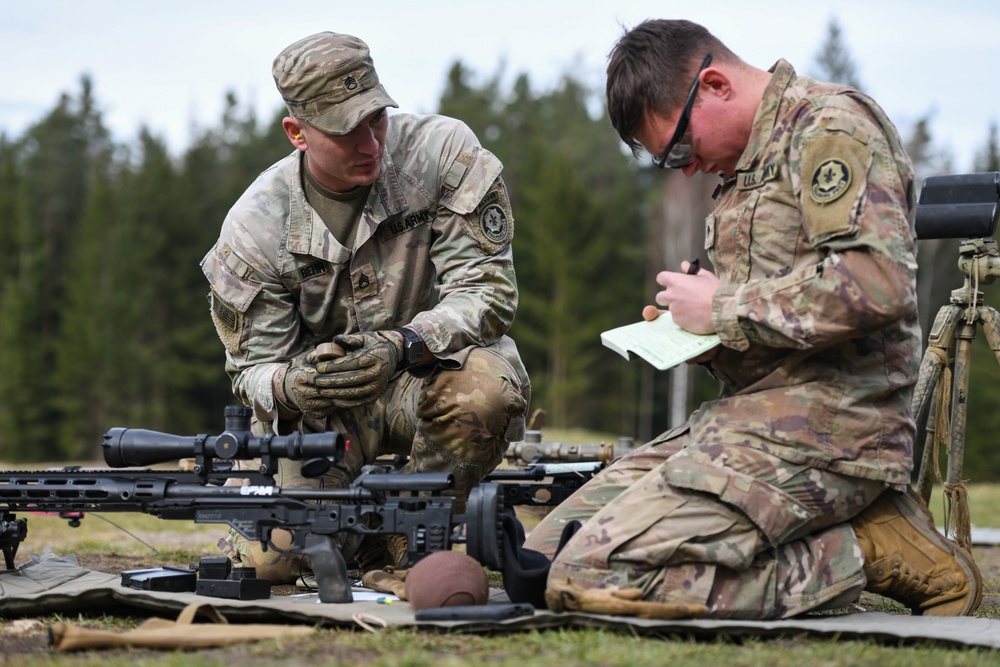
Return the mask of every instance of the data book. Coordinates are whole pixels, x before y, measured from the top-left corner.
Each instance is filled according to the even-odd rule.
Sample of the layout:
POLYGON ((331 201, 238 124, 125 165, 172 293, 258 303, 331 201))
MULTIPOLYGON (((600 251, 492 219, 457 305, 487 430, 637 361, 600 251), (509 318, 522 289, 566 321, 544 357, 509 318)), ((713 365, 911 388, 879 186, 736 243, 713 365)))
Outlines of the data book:
POLYGON ((602 344, 618 353, 626 359, 630 359, 630 352, 640 356, 659 370, 666 370, 705 353, 721 343, 717 334, 700 335, 687 332, 675 323, 668 310, 652 321, 642 321, 605 331, 601 335, 602 344))

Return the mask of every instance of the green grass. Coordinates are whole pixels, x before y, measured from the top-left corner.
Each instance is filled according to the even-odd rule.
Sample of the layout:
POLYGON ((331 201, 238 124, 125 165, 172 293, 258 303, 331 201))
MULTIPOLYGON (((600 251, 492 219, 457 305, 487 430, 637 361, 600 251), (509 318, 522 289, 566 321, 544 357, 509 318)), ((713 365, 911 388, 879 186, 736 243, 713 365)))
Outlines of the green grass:
MULTIPOLYGON (((969 500, 971 522, 973 527, 992 528, 1000 528, 1000 484, 970 484, 967 488, 969 500)), ((945 513, 946 500, 940 487, 935 487, 928 505, 938 525, 943 525, 945 513)))
POLYGON ((312 638, 283 641, 266 641, 224 649, 211 649, 194 652, 156 652, 134 649, 114 649, 72 654, 32 654, 30 664, 42 667, 64 667, 88 665, 107 667, 198 667, 266 665, 270 667, 319 667, 339 665, 434 667, 473 665, 528 667, 576 666, 581 665, 635 667, 681 665, 741 667, 792 667, 876 665, 880 667, 964 666, 996 664, 997 653, 975 649, 962 650, 920 645, 888 646, 868 641, 825 639, 809 639, 799 636, 768 640, 721 637, 705 641, 676 637, 638 637, 606 630, 568 630, 534 631, 499 636, 422 632, 411 629, 394 629, 373 634, 322 629, 312 638))
POLYGON ((217 555, 216 541, 226 533, 226 526, 219 524, 196 524, 190 521, 164 520, 146 514, 125 512, 117 513, 86 512, 79 527, 71 527, 66 520, 54 515, 22 514, 28 518, 28 537, 21 548, 36 552, 52 545, 58 545, 60 553, 99 553, 110 549, 117 554, 130 556, 187 555, 181 560, 197 559, 206 554, 217 555))

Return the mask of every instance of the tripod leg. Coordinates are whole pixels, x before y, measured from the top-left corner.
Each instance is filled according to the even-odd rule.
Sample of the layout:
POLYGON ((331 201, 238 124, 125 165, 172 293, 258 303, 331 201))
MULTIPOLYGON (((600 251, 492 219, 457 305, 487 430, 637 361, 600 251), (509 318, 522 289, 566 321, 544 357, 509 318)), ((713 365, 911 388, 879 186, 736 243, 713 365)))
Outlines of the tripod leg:
POLYGON ((975 336, 976 326, 963 321, 958 330, 955 343, 955 355, 951 413, 951 436, 949 445, 948 464, 946 483, 958 485, 961 481, 965 444, 969 374, 972 341, 975 336))
POLYGON ((940 308, 928 337, 928 346, 921 363, 917 381, 911 401, 911 411, 918 429, 925 425, 926 438, 917 481, 917 492, 929 503, 933 486, 939 475, 937 468, 937 456, 938 438, 949 434, 937 432, 937 425, 943 423, 941 410, 948 410, 950 406, 950 390, 941 386, 942 371, 948 364, 954 343, 956 326, 962 317, 962 309, 954 305, 947 305, 940 308), (939 396, 943 393, 947 399, 943 405, 939 405, 939 396), (928 415, 932 401, 936 407, 933 414, 928 415))
MULTIPOLYGON (((964 422, 961 434, 961 449, 950 448, 948 474, 945 489, 949 502, 950 517, 948 522, 949 530, 954 529, 955 538, 958 543, 971 549, 971 519, 966 489, 962 475, 964 452, 964 422)), ((1000 313, 988 306, 982 306, 976 309, 976 320, 981 323, 988 344, 993 352, 998 363, 1000 363, 1000 313)), ((966 374, 964 387, 968 388, 968 378, 966 374)), ((956 376, 956 390, 960 387, 956 376)))
POLYGON ((998 363, 1000 363, 1000 313, 992 307, 981 307, 979 315, 987 342, 994 353, 998 363))
POLYGON ((966 491, 962 478, 967 418, 969 379, 972 342, 975 336, 978 317, 974 317, 971 322, 963 319, 957 330, 955 342, 955 352, 951 409, 950 438, 948 448, 948 463, 944 491, 947 500, 946 507, 946 534, 951 533, 958 544, 971 551, 971 528, 966 491))
POLYGON ((933 487, 937 477, 935 452, 938 445, 936 425, 938 421, 937 407, 928 420, 931 403, 937 406, 940 388, 940 379, 947 362, 947 351, 934 347, 929 347, 926 351, 920 367, 917 383, 911 404, 911 409, 918 426, 926 422, 924 447, 921 459, 916 486, 917 493, 923 498, 925 502, 929 502, 933 487))

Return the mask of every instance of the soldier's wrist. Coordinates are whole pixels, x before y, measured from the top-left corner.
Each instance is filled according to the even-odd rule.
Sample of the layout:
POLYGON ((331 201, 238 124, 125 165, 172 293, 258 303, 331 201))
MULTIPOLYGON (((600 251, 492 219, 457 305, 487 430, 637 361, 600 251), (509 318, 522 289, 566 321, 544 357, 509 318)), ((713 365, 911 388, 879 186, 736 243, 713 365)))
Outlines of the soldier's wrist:
POLYGON ((409 328, 401 327, 389 330, 390 333, 395 334, 400 344, 396 347, 399 354, 396 371, 401 372, 420 365, 423 361, 425 350, 425 346, 423 340, 417 332, 409 328))
POLYGON ((272 389, 279 417, 282 419, 289 419, 297 417, 301 412, 295 404, 287 395, 284 385, 291 363, 280 366, 272 376, 272 389))

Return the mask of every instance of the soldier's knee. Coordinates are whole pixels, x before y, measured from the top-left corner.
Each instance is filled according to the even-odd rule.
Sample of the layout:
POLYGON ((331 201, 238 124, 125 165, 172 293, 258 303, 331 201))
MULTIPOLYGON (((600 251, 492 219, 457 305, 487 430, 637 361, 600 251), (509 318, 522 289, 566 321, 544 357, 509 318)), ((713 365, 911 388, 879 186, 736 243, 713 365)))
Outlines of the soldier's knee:
POLYGON ((527 400, 521 390, 505 378, 491 378, 490 381, 481 384, 482 400, 469 406, 489 433, 506 442, 523 439, 525 416, 528 406, 527 400))
POLYGON ((442 373, 425 389, 419 408, 420 418, 470 431, 469 436, 508 442, 523 438, 525 418, 530 402, 530 385, 522 374, 517 372, 509 361, 490 348, 479 348, 472 351, 462 369, 442 373))

